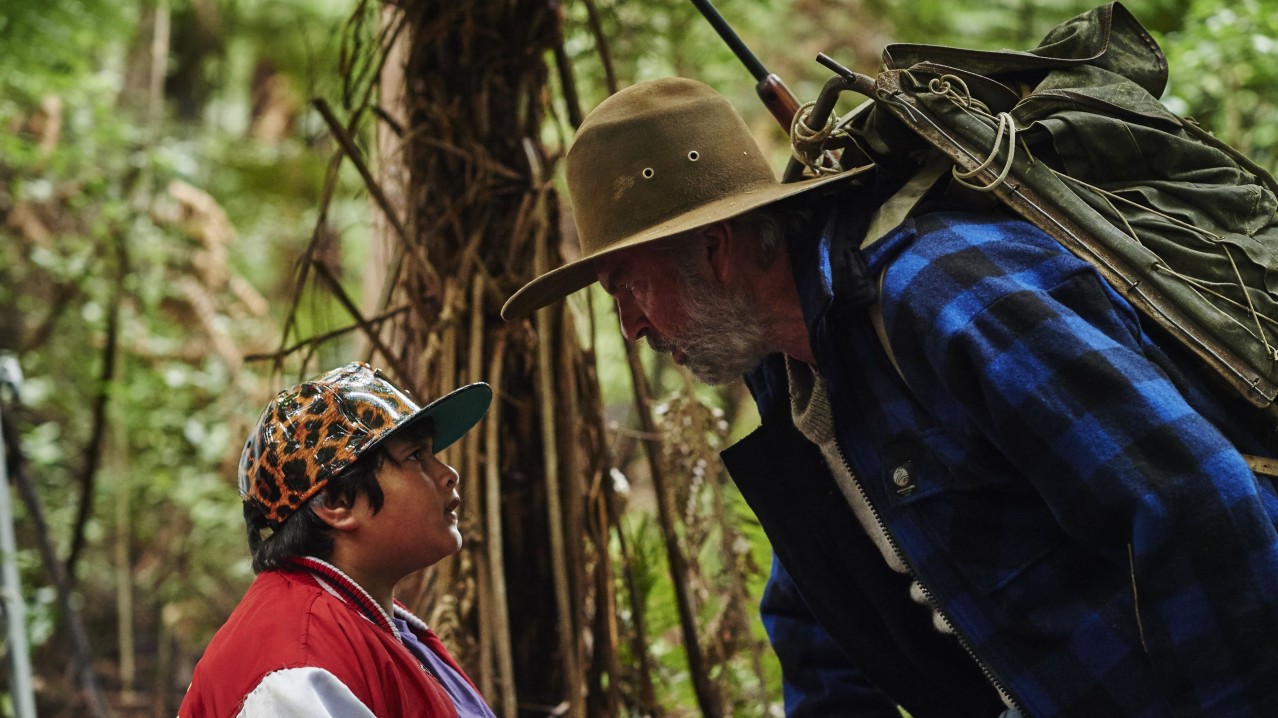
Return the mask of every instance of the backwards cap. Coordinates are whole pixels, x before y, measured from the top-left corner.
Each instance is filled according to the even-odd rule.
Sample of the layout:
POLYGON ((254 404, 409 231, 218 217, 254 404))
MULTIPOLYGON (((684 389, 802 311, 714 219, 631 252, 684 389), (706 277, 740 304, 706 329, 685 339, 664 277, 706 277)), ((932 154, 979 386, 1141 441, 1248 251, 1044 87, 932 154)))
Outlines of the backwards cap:
POLYGON ((434 420, 433 450, 439 452, 456 441, 485 415, 493 397, 490 387, 483 382, 466 385, 422 407, 375 368, 358 361, 330 371, 279 393, 264 410, 247 440, 238 466, 241 498, 270 522, 282 522, 366 452, 378 446, 395 432, 428 416, 434 420))

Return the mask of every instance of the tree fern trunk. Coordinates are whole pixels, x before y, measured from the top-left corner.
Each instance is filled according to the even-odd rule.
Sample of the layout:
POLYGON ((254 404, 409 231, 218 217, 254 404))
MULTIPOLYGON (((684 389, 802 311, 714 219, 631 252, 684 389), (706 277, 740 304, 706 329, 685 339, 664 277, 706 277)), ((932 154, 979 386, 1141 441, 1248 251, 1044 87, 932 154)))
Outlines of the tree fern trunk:
MULTIPOLYGON (((431 398, 467 382, 485 380, 498 388, 486 425, 447 452, 463 480, 463 531, 468 548, 418 579, 417 607, 453 649, 500 716, 545 715, 561 704, 569 716, 585 716, 586 673, 617 662, 585 656, 586 606, 613 598, 597 591, 599 572, 611 577, 608 551, 583 532, 589 490, 603 466, 599 390, 560 304, 528 322, 504 323, 498 315, 503 299, 534 275, 535 259, 552 266, 561 264, 557 197, 550 183, 554 165, 540 141, 548 95, 548 71, 544 58, 559 36, 557 6, 545 0, 402 3, 404 66, 384 67, 383 79, 402 73, 402 98, 390 105, 396 89, 383 86, 382 178, 402 173, 404 240, 386 228, 392 258, 382 276, 379 309, 406 304, 412 309, 384 326, 380 345, 397 356, 383 358, 406 369, 419 394, 431 398), (556 411, 567 400, 581 411, 556 411)), ((592 652, 616 652, 615 639, 593 636, 592 652)))

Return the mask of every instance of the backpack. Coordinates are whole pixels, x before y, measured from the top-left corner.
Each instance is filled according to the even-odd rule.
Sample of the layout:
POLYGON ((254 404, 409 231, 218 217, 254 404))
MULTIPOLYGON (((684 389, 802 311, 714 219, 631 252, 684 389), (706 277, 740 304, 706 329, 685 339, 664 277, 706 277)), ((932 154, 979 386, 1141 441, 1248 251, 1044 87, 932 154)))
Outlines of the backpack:
POLYGON ((786 178, 800 171, 831 171, 868 162, 908 178, 901 192, 882 207, 866 238, 869 243, 900 220, 921 196, 946 177, 963 193, 996 199, 1088 262, 1144 315, 1190 349, 1211 371, 1257 408, 1266 421, 1278 426, 1278 187, 1269 173, 1189 120, 1175 115, 1158 101, 1167 81, 1167 60, 1151 36, 1119 2, 1098 7, 1056 27, 1031 51, 980 51, 912 44, 889 45, 883 53, 884 69, 873 80, 871 100, 841 119, 820 123, 820 107, 834 107, 830 94, 867 87, 869 81, 824 58, 846 81, 828 83, 812 114, 792 132, 795 156, 786 178))

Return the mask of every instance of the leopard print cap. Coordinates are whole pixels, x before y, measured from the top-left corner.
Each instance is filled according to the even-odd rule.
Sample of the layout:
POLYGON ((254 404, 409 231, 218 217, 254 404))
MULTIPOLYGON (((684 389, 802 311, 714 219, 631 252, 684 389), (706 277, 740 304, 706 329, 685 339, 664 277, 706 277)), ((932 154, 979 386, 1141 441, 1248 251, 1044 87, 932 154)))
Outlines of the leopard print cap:
POLYGON ((440 451, 461 436, 484 415, 491 400, 491 390, 483 383, 465 386, 423 408, 376 369, 357 361, 280 392, 263 412, 245 444, 239 466, 240 493, 245 501, 270 522, 280 523, 366 451, 374 447, 396 429, 417 418, 434 415, 436 424, 435 451, 440 451))

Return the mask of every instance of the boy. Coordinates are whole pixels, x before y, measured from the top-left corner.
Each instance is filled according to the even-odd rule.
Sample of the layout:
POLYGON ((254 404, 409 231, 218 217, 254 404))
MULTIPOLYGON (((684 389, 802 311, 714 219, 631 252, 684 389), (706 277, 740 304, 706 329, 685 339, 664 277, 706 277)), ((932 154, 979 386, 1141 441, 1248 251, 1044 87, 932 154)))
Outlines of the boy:
POLYGON ((491 389, 484 383, 470 384, 422 407, 370 365, 354 362, 279 393, 263 412, 246 443, 239 466, 240 489, 256 581, 206 649, 178 714, 183 718, 272 716, 493 717, 492 711, 434 633, 393 598, 396 584, 403 578, 459 551, 462 540, 457 524, 458 474, 435 456, 483 418, 491 401, 491 389))

